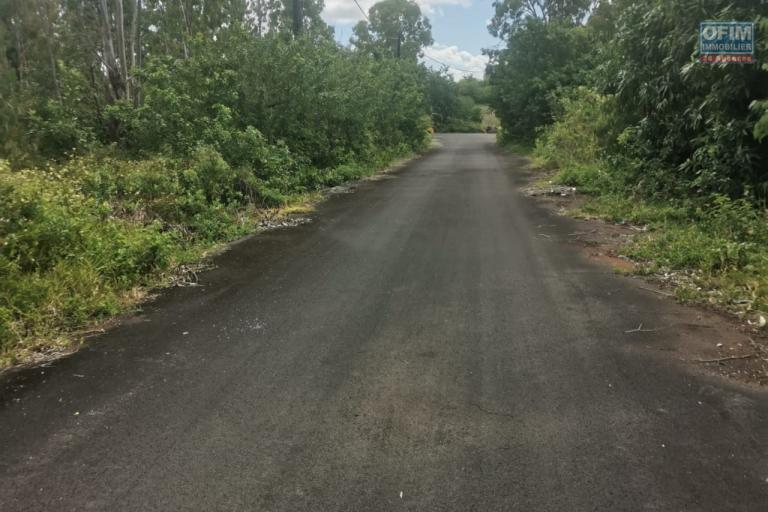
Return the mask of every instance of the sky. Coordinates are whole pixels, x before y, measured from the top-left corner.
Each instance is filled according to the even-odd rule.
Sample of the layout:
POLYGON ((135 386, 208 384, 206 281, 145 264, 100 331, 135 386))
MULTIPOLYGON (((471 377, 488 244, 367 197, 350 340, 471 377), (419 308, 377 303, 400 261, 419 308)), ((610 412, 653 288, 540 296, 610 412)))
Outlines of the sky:
MULTIPOLYGON (((424 14, 431 21, 434 44, 425 49, 425 54, 435 60, 427 58, 423 61, 431 67, 438 68, 442 66, 434 61, 439 61, 451 67, 449 71, 458 79, 469 73, 481 79, 487 58, 481 54, 481 49, 494 47, 500 42, 488 33, 486 26, 493 13, 492 0, 416 0, 424 14)), ((335 27, 336 38, 343 44, 347 45, 352 34, 352 27, 364 17, 353 0, 325 0, 325 9, 322 16, 328 24, 335 27)), ((366 12, 377 0, 358 0, 361 6, 366 12)))

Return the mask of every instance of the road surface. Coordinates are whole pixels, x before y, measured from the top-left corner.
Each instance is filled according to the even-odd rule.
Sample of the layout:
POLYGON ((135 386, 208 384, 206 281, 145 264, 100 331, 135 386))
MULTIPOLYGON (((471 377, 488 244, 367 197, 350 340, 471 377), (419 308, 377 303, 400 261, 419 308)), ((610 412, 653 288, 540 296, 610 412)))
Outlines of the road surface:
POLYGON ((172 289, 146 307, 144 313, 89 344, 84 350, 49 367, 24 372, 0 382, 0 510, 211 511, 761 511, 768 511, 768 401, 764 393, 691 371, 668 352, 644 350, 641 346, 663 347, 675 330, 625 335, 641 322, 673 320, 678 307, 589 261, 555 239, 568 233, 570 220, 553 217, 517 193, 519 161, 501 154, 486 135, 441 136, 442 146, 385 179, 363 183, 355 193, 337 195, 321 206, 310 224, 270 232, 242 241, 216 260, 218 268, 201 276, 203 287, 172 289))

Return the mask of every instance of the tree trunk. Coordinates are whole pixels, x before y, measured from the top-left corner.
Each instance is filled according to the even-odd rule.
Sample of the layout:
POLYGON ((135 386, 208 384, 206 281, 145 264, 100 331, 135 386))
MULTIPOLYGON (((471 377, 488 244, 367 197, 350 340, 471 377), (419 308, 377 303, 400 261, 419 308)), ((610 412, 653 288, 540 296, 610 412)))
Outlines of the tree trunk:
POLYGON ((303 7, 302 0, 293 0, 292 19, 293 31, 294 37, 299 37, 301 33, 303 26, 303 7))
MULTIPOLYGON (((141 45, 139 24, 140 20, 141 0, 133 0, 133 4, 130 39, 131 69, 133 70, 141 66, 141 45)), ((133 96, 134 106, 138 107, 140 103, 140 87, 138 82, 134 77, 133 82, 133 96)))
POLYGON ((62 106, 63 102, 57 68, 57 64, 53 50, 52 42, 53 40, 53 31, 51 22, 48 13, 47 5, 44 4, 42 0, 38 1, 39 12, 45 24, 45 28, 46 34, 45 41, 51 69, 51 72, 54 89, 57 99, 62 106))
POLYGON ((23 89, 24 83, 26 66, 25 49, 20 24, 21 24, 20 17, 19 17, 12 20, 15 44, 15 58, 13 63, 16 73, 17 81, 23 89))
POLYGON ((128 69, 128 64, 125 33, 125 24, 123 0, 116 0, 115 22, 118 48, 120 63, 120 68, 121 74, 125 87, 125 94, 126 98, 129 98, 131 94, 130 88, 131 90, 128 69))
POLYGON ((262 37, 263 27, 266 17, 266 9, 264 0, 255 0, 255 8, 256 22, 255 21, 256 34, 262 37))
POLYGON ((110 86, 110 100, 113 102, 123 98, 125 91, 124 79, 121 75, 120 69, 116 58, 109 11, 107 3, 107 0, 100 0, 99 4, 101 17, 103 45, 103 61, 106 68, 108 81, 110 86))
POLYGON ((130 35, 130 39, 131 69, 135 68, 137 64, 137 37, 138 33, 139 11, 141 8, 140 0, 133 0, 132 4, 132 14, 130 35))
POLYGON ((179 0, 180 5, 184 23, 186 31, 186 35, 182 35, 182 46, 185 60, 189 57, 188 50, 186 42, 187 36, 191 35, 190 23, 186 12, 184 0, 179 0))

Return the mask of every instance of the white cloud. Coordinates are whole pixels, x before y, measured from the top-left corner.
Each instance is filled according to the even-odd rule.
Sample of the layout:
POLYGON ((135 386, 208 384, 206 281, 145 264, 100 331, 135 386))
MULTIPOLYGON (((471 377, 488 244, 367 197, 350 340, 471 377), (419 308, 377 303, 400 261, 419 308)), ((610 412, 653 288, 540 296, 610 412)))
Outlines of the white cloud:
MULTIPOLYGON (((363 15, 355 4, 353 0, 326 0, 322 16, 325 21, 331 25, 338 24, 350 24, 358 21, 364 19, 363 15)), ((471 0, 416 0, 424 14, 428 16, 434 14, 441 15, 441 11, 437 10, 438 7, 444 5, 456 5, 466 7, 471 6, 471 0)), ((377 0, 357 0, 367 15, 368 10, 377 0)))
POLYGON ((437 61, 449 66, 449 72, 453 75, 455 79, 459 79, 466 75, 471 75, 479 79, 483 78, 485 67, 488 61, 488 57, 484 55, 476 55, 467 51, 461 50, 456 46, 450 46, 437 43, 424 50, 425 57, 424 62, 431 67, 436 69, 443 67, 437 61))

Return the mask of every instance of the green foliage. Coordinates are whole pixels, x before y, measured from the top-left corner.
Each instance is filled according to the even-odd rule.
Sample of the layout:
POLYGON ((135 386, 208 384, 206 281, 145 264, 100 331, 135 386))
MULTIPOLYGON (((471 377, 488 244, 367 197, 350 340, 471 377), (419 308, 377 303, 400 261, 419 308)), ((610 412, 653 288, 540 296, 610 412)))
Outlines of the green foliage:
POLYGON ((696 268, 711 273, 760 269, 768 269, 768 216, 763 212, 756 209, 746 200, 733 201, 723 196, 716 196, 709 204, 695 208, 690 214, 693 221, 663 231, 660 235, 649 240, 635 249, 638 256, 654 254, 658 249, 656 258, 660 263, 677 268, 696 268))
POLYGON ((761 114, 760 117, 755 123, 753 134, 755 139, 761 142, 768 138, 768 101, 765 100, 761 101, 756 101, 751 105, 751 109, 761 114))
POLYGON ((615 134, 611 128, 613 103, 612 98, 597 93, 585 86, 563 91, 556 99, 553 109, 556 113, 554 123, 541 128, 536 145, 536 156, 543 164, 559 167, 567 167, 572 164, 592 164, 600 158, 603 148, 609 145, 615 134))
POLYGON ((530 11, 523 2, 499 2, 495 25, 507 38, 508 48, 497 53, 489 77, 497 98, 493 101, 508 139, 528 143, 541 128, 539 156, 553 164, 568 166, 564 160, 582 162, 602 160, 598 167, 609 167, 612 184, 645 197, 674 198, 723 194, 735 199, 747 196, 758 202, 768 198, 768 179, 763 166, 768 157, 768 116, 764 107, 768 80, 765 62, 768 40, 758 37, 756 56, 761 65, 697 63, 698 25, 702 19, 756 20, 760 30, 766 28, 768 8, 749 1, 708 0, 704 2, 645 0, 638 2, 621 1, 599 4, 583 27, 579 4, 541 3, 541 9, 549 9, 553 17, 530 11), (592 119, 578 118, 589 113, 568 104, 569 87, 584 85, 577 95, 589 97, 588 88, 612 99, 592 119), (577 15, 562 11, 561 7, 574 8, 577 15), (581 130, 586 125, 593 124, 595 129, 581 130))
POLYGON ((80 149, 84 150, 92 147, 96 139, 95 133, 91 127, 82 123, 75 112, 68 111, 65 106, 55 100, 48 100, 46 104, 41 106, 40 112, 32 110, 28 112, 29 135, 36 141, 38 150, 41 156, 51 158, 57 158, 80 149))
MULTIPOLYGON (((59 328, 78 326, 88 319, 115 312, 119 302, 116 292, 144 282, 145 277, 169 267, 177 235, 157 221, 116 215, 119 202, 111 204, 83 191, 88 188, 87 179, 94 181, 95 174, 101 172, 92 168, 93 162, 73 160, 69 169, 21 171, 11 171, 6 164, 0 168, 0 193, 4 199, 0 206, 0 316, 4 325, 0 326, 0 355, 15 347, 21 340, 35 341, 42 336, 49 336, 59 328), (83 179, 66 178, 70 173, 83 179)), ((157 188, 155 183, 147 188, 157 188)))
POLYGON ((585 214, 598 216, 615 223, 629 223, 639 225, 665 225, 678 222, 684 222, 690 218, 690 209, 685 206, 656 202, 651 202, 629 197, 620 193, 603 193, 593 198, 581 208, 585 214))
POLYGON ((603 159, 605 148, 609 147, 616 138, 616 125, 613 113, 615 106, 614 98, 597 93, 585 86, 564 90, 554 101, 555 122, 540 129, 534 152, 535 161, 539 166, 559 169, 557 180, 563 184, 576 187, 582 192, 595 194, 611 189, 613 181, 606 171, 609 166, 603 159))
MULTIPOLYGON (((116 143, 136 157, 157 154, 189 156, 200 143, 215 147, 232 166, 240 165, 229 157, 230 147, 250 126, 262 133, 269 146, 284 142, 296 163, 332 167, 404 143, 419 147, 426 137, 419 120, 429 110, 424 101, 425 68, 413 59, 372 58, 364 51, 352 52, 337 45, 319 15, 323 2, 304 1, 301 37, 292 37, 291 0, 273 0, 253 3, 240 0, 167 2, 148 0, 138 3, 123 1, 126 42, 117 37, 116 2, 101 3, 81 0, 47 0, 43 2, 6 2, 1 5, 0 41, 8 51, 0 63, 0 96, 13 100, 0 103, 0 157, 11 159, 14 167, 19 168, 96 149, 101 143, 116 143), (127 62, 109 54, 116 53, 125 52, 127 62), (137 5, 142 9, 134 19, 132 9, 137 5)), ((416 21, 405 19, 404 51, 410 52, 412 44, 430 43, 428 22, 418 15, 416 21)), ((390 12, 394 2, 373 7, 376 12, 390 12)))
MULTIPOLYGON (((630 174, 626 181, 637 181, 644 194, 672 197, 721 193, 736 198, 746 194, 764 198, 768 183, 762 164, 768 156, 768 144, 758 142, 753 134, 759 116, 749 108, 756 95, 768 88, 768 74, 755 65, 701 64, 695 62, 698 22, 703 19, 754 19, 756 12, 767 9, 748 1, 730 2, 710 0, 693 9, 684 2, 666 2, 648 0, 623 8, 619 18, 620 29, 611 43, 613 64, 607 68, 616 71, 614 84, 627 128, 620 154, 632 162, 624 169, 630 174)), ((764 44, 758 47, 758 59, 764 58, 764 44)))
POLYGON ((124 146, 132 151, 188 155, 201 143, 213 146, 234 166, 249 165, 266 168, 297 168, 303 165, 333 167, 387 147, 410 144, 415 148, 423 144, 426 134, 418 119, 426 111, 421 84, 427 71, 415 63, 390 59, 377 61, 340 49, 334 43, 305 40, 287 41, 279 37, 254 38, 248 33, 234 29, 214 40, 198 40, 192 47, 194 56, 183 60, 161 58, 148 61, 142 73, 144 103, 137 109, 117 104, 109 111, 124 126, 124 146), (284 154, 280 163, 265 159, 267 145, 281 146, 284 154), (393 97, 389 92, 396 89, 399 93, 393 97))
POLYGON ((552 122, 552 96, 560 89, 580 84, 585 81, 585 62, 589 46, 588 32, 583 28, 557 23, 547 23, 529 17, 510 36, 507 49, 497 52, 493 57, 495 61, 489 72, 489 83, 493 92, 491 104, 502 123, 506 140, 531 144, 535 137, 537 128, 552 122))
POLYGON ((403 58, 415 61, 422 53, 423 48, 432 44, 431 24, 427 18, 423 16, 417 3, 411 0, 380 0, 369 9, 368 19, 360 22, 353 28, 354 34, 350 41, 358 50, 380 58, 393 57, 398 59, 403 58))
POLYGON ((439 71, 428 71, 426 79, 426 102, 430 106, 433 126, 438 132, 478 132, 482 131, 483 110, 477 101, 482 98, 484 83, 474 79, 465 78, 456 83, 446 70, 439 71))
POLYGON ((493 35, 505 39, 515 32, 519 27, 531 19, 539 20, 545 23, 554 22, 558 23, 575 24, 584 19, 593 3, 591 0, 540 0, 536 1, 522 0, 494 0, 493 5, 495 12, 488 28, 493 35))
POLYGON ((487 82, 483 80, 479 80, 470 76, 466 76, 457 82, 457 95, 470 98, 477 104, 487 105, 491 100, 491 91, 487 82))
POLYGON ((623 249, 624 254, 646 264, 644 271, 674 271, 685 276, 679 283, 681 297, 718 303, 730 308, 736 302, 750 310, 765 312, 768 308, 768 214, 745 199, 735 201, 723 196, 716 196, 704 203, 673 206, 668 203, 650 202, 617 195, 603 195, 587 204, 584 210, 588 213, 602 216, 616 222, 625 221, 648 226, 647 234, 639 235, 633 243, 623 249))

